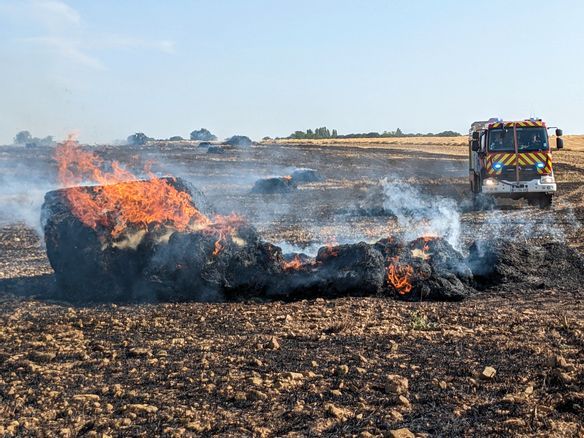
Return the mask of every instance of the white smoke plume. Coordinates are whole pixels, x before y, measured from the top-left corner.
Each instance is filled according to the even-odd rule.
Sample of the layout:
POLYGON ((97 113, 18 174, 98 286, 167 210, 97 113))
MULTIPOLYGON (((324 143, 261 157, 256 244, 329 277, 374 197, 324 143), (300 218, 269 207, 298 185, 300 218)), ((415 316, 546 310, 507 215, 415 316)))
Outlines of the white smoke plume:
POLYGON ((461 226, 460 215, 457 204, 453 199, 425 194, 402 180, 395 180, 386 178, 381 181, 384 194, 383 206, 385 210, 392 213, 396 216, 398 225, 406 240, 411 240, 426 235, 434 235, 445 239, 456 249, 460 250, 460 242, 461 226))

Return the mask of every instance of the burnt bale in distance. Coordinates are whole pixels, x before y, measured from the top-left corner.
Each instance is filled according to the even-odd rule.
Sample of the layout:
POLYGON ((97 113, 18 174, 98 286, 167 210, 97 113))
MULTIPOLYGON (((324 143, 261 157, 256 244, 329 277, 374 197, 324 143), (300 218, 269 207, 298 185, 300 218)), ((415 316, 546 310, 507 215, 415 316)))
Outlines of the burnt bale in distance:
POLYGON ((256 181, 252 189, 251 188, 251 193, 256 194, 280 194, 289 193, 297 189, 296 185, 293 181, 291 177, 271 177, 269 178, 263 178, 256 181))
POLYGON ((207 150, 207 153, 212 154, 225 154, 225 152, 226 152, 224 148, 220 146, 209 146, 207 150))
POLYGON ((252 141, 249 137, 241 135, 233 135, 232 137, 228 138, 225 142, 226 144, 231 146, 234 147, 249 147, 252 145, 252 141))
POLYGON ((294 170, 291 174, 292 180, 295 184, 315 182, 319 182, 324 179, 320 173, 316 170, 307 168, 301 168, 294 170))

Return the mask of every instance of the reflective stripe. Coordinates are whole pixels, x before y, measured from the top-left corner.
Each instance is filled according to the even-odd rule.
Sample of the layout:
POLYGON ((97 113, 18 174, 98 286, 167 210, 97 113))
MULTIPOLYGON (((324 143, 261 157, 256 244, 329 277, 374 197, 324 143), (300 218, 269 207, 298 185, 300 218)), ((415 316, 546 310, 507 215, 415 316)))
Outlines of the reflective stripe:
POLYGON ((524 121, 510 122, 495 122, 488 125, 488 128, 512 127, 515 125, 521 127, 541 127, 545 126, 544 121, 535 120, 537 121, 529 120, 524 121))
POLYGON ((502 159, 503 164, 507 166, 508 166, 515 163, 516 158, 515 154, 508 154, 507 156, 502 159))

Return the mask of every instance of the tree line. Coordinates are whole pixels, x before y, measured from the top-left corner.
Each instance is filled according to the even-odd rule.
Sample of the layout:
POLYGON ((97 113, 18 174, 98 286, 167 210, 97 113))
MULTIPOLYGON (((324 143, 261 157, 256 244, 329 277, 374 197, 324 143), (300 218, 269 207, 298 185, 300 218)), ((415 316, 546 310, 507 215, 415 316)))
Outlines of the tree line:
MULTIPOLYGON (((33 137, 28 130, 18 131, 13 140, 13 144, 25 146, 30 148, 44 146, 55 146, 56 142, 52 136, 48 136, 43 138, 33 137)), ((137 132, 127 137, 126 142, 129 145, 144 145, 150 141, 185 141, 186 139, 181 136, 176 135, 166 139, 157 139, 149 136, 142 132, 137 132)), ((190 140, 209 142, 218 140, 217 136, 213 134, 207 129, 201 128, 190 133, 190 140)), ((250 137, 239 135, 235 135, 225 140, 225 143, 236 146, 248 146, 252 144, 250 137)))
POLYGON ((336 129, 329 130, 327 127, 321 127, 314 130, 308 129, 305 131, 296 131, 289 135, 286 139, 320 139, 343 138, 378 138, 411 137, 443 137, 460 136, 461 134, 457 132, 448 130, 437 133, 405 133, 398 127, 395 131, 372 132, 364 133, 355 133, 339 135, 336 129))
MULTIPOLYGON (((149 137, 142 132, 138 132, 129 136, 127 139, 127 144, 132 145, 143 145, 150 141, 186 141, 182 136, 173 136, 167 139, 156 139, 149 137)), ((195 141, 206 142, 217 141, 218 137, 205 128, 200 128, 202 129, 192 131, 190 134, 190 140, 195 141)), ((251 146, 252 141, 249 137, 240 135, 233 135, 225 140, 225 143, 234 146, 251 146)))

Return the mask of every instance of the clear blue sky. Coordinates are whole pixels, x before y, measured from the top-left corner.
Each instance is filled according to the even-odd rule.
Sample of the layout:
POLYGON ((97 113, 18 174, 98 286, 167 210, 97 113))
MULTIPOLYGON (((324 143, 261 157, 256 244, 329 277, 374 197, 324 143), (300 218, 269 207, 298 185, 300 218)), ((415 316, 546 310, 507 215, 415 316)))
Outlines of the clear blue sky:
POLYGON ((83 142, 108 142, 141 130, 152 137, 185 136, 192 130, 203 126, 223 137, 236 133, 256 138, 287 135, 294 130, 325 125, 342 133, 401 129, 407 132, 453 130, 465 132, 472 121, 489 117, 520 118, 537 115, 571 133, 584 133, 584 1, 258 1, 54 1, 0 0, 0 144, 9 143, 17 130, 28 129, 36 136, 53 135, 60 138, 70 131, 77 131, 83 142))

